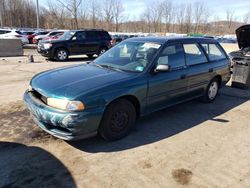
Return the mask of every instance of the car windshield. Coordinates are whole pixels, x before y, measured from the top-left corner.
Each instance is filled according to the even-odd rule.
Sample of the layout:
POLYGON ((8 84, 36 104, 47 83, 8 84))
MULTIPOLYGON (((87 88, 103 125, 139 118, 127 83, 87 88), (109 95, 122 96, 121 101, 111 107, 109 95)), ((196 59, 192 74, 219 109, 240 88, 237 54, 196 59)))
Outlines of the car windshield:
POLYGON ((100 66, 113 69, 112 68, 123 71, 136 72, 143 72, 161 46, 161 44, 149 42, 139 42, 125 41, 112 48, 95 60, 94 63, 100 66))
POLYGON ((62 34, 59 38, 59 40, 70 40, 75 33, 76 32, 70 31, 65 32, 63 35, 62 34))

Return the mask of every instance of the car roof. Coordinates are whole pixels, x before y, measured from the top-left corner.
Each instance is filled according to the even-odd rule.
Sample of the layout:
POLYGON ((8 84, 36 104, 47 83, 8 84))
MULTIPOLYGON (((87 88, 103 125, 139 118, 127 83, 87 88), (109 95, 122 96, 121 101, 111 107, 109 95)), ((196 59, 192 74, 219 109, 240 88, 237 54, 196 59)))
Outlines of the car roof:
POLYGON ((103 32, 107 32, 105 30, 101 29, 81 29, 77 30, 68 30, 73 32, 84 31, 94 31, 103 32))
POLYGON ((213 38, 196 37, 138 37, 136 38, 131 38, 126 40, 126 41, 130 41, 145 42, 151 42, 156 43, 163 44, 167 42, 197 42, 212 43, 216 43, 216 40, 212 39, 213 38))

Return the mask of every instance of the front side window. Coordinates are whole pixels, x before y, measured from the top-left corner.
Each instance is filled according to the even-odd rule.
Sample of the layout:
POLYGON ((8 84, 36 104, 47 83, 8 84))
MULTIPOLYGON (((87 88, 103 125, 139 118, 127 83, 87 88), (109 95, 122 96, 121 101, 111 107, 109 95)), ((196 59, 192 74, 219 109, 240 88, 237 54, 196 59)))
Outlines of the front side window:
POLYGON ((159 56, 159 58, 157 62, 158 65, 168 65, 172 68, 170 69, 175 69, 180 68, 185 66, 185 58, 182 45, 181 44, 177 44, 175 45, 167 46, 162 52, 159 56))
POLYGON ((194 65, 203 63, 207 62, 207 59, 205 55, 202 50, 198 44, 183 44, 184 49, 186 58, 186 61, 187 65, 194 65))
POLYGON ((86 38, 86 33, 84 32, 77 32, 75 36, 76 38, 76 40, 85 40, 86 38))
POLYGON ((202 46, 208 55, 208 56, 210 60, 210 61, 214 61, 226 58, 226 57, 223 51, 215 44, 202 44, 202 46))
POLYGON ((123 42, 112 48, 98 58, 94 61, 97 65, 119 69, 124 71, 135 72, 143 72, 152 60, 158 50, 161 46, 160 44, 151 42, 141 42, 130 41, 126 42, 123 42))

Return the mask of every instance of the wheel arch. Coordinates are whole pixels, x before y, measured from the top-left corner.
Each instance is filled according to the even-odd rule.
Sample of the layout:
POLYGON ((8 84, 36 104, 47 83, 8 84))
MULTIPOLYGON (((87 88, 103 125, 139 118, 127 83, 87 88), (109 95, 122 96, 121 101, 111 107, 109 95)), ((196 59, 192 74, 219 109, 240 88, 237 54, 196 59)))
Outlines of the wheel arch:
POLYGON ((110 104, 116 101, 121 99, 125 99, 132 103, 135 108, 136 112, 136 117, 139 118, 141 113, 141 105, 137 97, 133 95, 123 95, 125 96, 121 96, 112 100, 113 101, 110 101, 106 108, 107 109, 110 104))
POLYGON ((54 57, 55 57, 58 50, 63 49, 67 51, 68 55, 70 55, 70 52, 68 48, 64 46, 58 46, 54 48, 54 57))
POLYGON ((222 83, 222 76, 220 75, 216 75, 216 77, 215 75, 213 79, 217 79, 219 83, 219 87, 221 87, 222 83))

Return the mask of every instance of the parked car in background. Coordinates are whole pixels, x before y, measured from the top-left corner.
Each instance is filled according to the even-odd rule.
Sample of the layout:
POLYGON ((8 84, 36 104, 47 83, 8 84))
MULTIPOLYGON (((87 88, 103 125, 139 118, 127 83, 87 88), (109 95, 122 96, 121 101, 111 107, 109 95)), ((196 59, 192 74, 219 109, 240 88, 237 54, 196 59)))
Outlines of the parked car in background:
POLYGON ((121 42, 122 40, 122 38, 118 35, 111 35, 112 40, 111 41, 111 45, 114 46, 121 42))
POLYGON ((237 40, 233 38, 217 38, 216 40, 220 43, 226 43, 233 44, 237 43, 237 40))
POLYGON ((26 37, 23 35, 22 34, 20 31, 7 29, 0 29, 0 38, 9 39, 20 39, 22 43, 22 45, 28 44, 29 42, 27 38, 28 37, 26 37))
POLYGON ((43 39, 39 41, 41 42, 54 40, 58 40, 60 37, 61 36, 65 33, 64 32, 60 32, 62 33, 59 33, 53 36, 43 38, 43 39))
POLYGON ((65 32, 63 31, 51 31, 53 32, 49 32, 46 34, 36 35, 33 39, 33 43, 36 44, 38 44, 40 40, 43 40, 45 38, 54 36, 60 33, 65 32))
POLYGON ((90 29, 86 29, 84 30, 74 30, 65 32, 62 36, 60 36, 58 40, 46 41, 42 41, 38 44, 38 48, 37 49, 40 54, 51 59, 55 59, 59 61, 63 61, 67 60, 70 55, 86 55, 91 58, 95 55, 99 55, 103 53, 108 50, 111 46, 111 38, 107 31, 101 30, 90 29))
MULTIPOLYGON (((147 37, 145 38, 132 38, 122 42, 115 46, 99 57, 92 63, 78 65, 56 69, 41 73, 37 75, 31 80, 29 89, 24 93, 24 100, 39 127, 45 131, 61 139, 70 140, 80 139, 95 135, 98 133, 106 140, 117 140, 127 135, 134 127, 137 118, 173 105, 196 98, 202 97, 205 102, 213 102, 216 98, 220 87, 230 80, 229 61, 227 55, 219 43, 212 39, 198 38, 177 38, 147 37)), ((85 40, 88 35, 98 35, 92 31, 88 34, 88 31, 71 31, 64 36, 74 41, 78 41, 78 35, 85 40)), ((89 47, 84 44, 83 47, 89 47)))
MULTIPOLYGON (((30 44, 33 44, 33 40, 35 36, 41 35, 45 35, 49 33, 48 31, 36 31, 36 32, 30 35, 28 35, 28 37, 30 44)), ((35 40, 34 42, 36 42, 35 40)))

